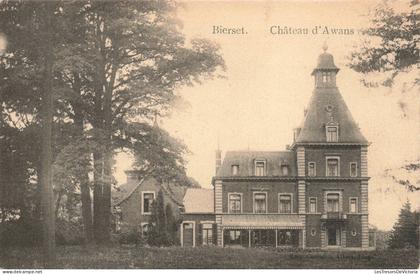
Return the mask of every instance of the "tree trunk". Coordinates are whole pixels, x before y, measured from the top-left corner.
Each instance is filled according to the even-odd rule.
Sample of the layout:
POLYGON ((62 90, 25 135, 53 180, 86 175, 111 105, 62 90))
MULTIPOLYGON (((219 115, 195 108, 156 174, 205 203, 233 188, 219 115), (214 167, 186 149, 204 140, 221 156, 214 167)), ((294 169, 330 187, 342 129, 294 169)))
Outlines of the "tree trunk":
POLYGON ((44 8, 45 14, 44 14, 46 38, 43 42, 45 47, 43 54, 45 58, 45 66, 43 99, 41 117, 42 133, 41 170, 40 174, 41 190, 41 201, 43 232, 43 240, 44 262, 45 267, 51 267, 55 261, 55 229, 54 206, 54 201, 52 177, 52 134, 53 112, 53 57, 53 49, 51 40, 52 36, 51 25, 52 24, 51 20, 54 2, 44 2, 44 8))
MULTIPOLYGON (((87 173, 80 175, 83 179, 80 183, 81 192, 82 212, 82 216, 83 222, 85 243, 90 244, 93 240, 93 231, 92 208, 91 189, 89 183, 89 177, 87 173)), ((75 123, 76 139, 82 139, 84 135, 84 118, 81 103, 77 101, 81 99, 81 83, 79 75, 75 74, 74 79, 75 77, 74 86, 74 90, 79 96, 73 104, 74 111, 75 117, 74 119, 75 123)))
POLYGON ((104 243, 105 238, 103 228, 104 230, 104 212, 103 207, 104 209, 103 200, 104 193, 103 172, 103 160, 102 153, 98 152, 94 152, 94 159, 94 208, 93 206, 94 212, 93 221, 95 242, 98 244, 104 243))

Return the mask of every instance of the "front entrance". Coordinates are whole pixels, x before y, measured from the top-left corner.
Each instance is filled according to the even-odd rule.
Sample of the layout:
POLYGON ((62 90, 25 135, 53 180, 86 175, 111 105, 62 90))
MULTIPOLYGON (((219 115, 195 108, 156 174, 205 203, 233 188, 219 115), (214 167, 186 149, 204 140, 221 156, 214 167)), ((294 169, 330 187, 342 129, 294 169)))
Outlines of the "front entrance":
POLYGON ((194 246, 194 223, 188 222, 190 223, 183 223, 182 226, 182 246, 186 247, 190 247, 194 246))
POLYGON ((327 228, 327 234, 328 246, 340 246, 341 244, 341 230, 340 228, 333 225, 327 228))

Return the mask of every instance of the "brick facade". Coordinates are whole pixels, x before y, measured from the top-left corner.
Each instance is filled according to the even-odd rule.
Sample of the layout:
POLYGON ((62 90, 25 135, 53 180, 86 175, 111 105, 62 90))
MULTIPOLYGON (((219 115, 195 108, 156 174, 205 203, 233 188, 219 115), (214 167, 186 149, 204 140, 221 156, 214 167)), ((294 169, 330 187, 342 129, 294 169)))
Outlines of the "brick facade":
MULTIPOLYGON (((185 214, 184 221, 190 221, 196 224, 195 228, 199 230, 197 223, 203 219, 214 219, 217 246, 274 246, 310 248, 352 248, 365 249, 369 247, 368 214, 368 194, 367 149, 369 144, 353 119, 336 85, 336 75, 340 69, 335 66, 332 54, 325 52, 319 56, 318 63, 312 74, 315 79, 315 89, 306 112, 302 128, 296 128, 293 142, 287 151, 227 151, 222 162, 220 149, 216 153, 216 175, 213 179, 214 195, 214 214, 201 217, 185 214)), ((195 244, 200 245, 199 236, 195 235, 195 244)))

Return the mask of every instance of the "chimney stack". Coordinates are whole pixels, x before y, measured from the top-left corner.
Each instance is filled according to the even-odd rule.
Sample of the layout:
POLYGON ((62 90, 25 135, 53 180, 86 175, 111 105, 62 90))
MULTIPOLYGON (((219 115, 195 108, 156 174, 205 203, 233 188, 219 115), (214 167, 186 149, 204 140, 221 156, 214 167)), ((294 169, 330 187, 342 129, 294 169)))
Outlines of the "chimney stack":
POLYGON ((221 166, 221 155, 222 151, 218 148, 215 152, 215 168, 216 176, 221 166))

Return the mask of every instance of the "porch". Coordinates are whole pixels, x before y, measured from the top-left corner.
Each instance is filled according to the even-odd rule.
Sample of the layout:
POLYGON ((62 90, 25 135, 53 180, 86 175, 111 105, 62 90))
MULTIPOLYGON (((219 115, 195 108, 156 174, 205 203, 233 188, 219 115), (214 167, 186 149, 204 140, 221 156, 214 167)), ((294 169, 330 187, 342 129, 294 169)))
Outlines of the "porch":
POLYGON ((244 215, 226 215, 222 216, 222 223, 221 227, 222 231, 222 247, 297 247, 302 246, 303 240, 303 230, 304 226, 298 215, 244 215))

